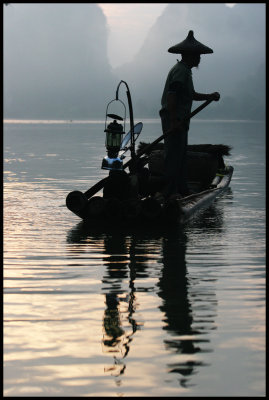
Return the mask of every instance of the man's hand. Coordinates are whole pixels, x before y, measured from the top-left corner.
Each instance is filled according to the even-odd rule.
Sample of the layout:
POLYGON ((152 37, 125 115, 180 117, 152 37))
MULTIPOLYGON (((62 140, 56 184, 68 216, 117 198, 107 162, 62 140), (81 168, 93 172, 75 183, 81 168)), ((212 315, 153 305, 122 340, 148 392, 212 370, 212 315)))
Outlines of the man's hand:
POLYGON ((220 98, 220 94, 218 92, 214 92, 214 93, 209 94, 209 100, 219 101, 220 98))

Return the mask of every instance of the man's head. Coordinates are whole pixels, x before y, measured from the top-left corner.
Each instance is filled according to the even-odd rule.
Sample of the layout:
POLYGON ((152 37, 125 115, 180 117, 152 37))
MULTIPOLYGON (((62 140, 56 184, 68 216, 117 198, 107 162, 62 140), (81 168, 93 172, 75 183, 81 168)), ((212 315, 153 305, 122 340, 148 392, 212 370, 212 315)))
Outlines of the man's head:
POLYGON ((188 53, 182 53, 182 61, 186 63, 190 68, 197 67, 198 67, 201 59, 200 53, 192 52, 188 53))

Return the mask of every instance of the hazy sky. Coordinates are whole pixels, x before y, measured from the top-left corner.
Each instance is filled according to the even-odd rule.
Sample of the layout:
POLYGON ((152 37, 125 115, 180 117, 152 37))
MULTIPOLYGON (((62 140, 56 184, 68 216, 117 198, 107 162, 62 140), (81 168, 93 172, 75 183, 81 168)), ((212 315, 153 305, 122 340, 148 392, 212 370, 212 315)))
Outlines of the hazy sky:
POLYGON ((108 56, 112 67, 116 67, 126 62, 131 61, 134 56, 141 46, 148 32, 156 20, 161 14, 164 9, 167 5, 167 3, 97 3, 102 9, 106 17, 109 28, 108 47, 108 56))
MULTIPOLYGON (((132 59, 140 48, 147 34, 152 26, 168 4, 169 3, 97 3, 102 9, 107 19, 109 29, 108 46, 108 56, 112 67, 116 67, 124 63, 132 60, 132 59)), ((236 4, 234 3, 226 3, 227 6, 232 7, 236 4)))

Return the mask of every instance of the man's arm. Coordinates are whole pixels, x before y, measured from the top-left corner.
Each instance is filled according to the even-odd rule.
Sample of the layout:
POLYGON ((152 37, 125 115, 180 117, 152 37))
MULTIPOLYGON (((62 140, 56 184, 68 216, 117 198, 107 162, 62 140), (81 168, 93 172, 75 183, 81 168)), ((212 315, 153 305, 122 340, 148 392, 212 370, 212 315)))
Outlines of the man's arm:
POLYGON ((217 92, 212 93, 208 94, 198 93, 194 91, 193 96, 193 100, 198 101, 202 101, 211 100, 218 101, 220 98, 220 94, 217 92))

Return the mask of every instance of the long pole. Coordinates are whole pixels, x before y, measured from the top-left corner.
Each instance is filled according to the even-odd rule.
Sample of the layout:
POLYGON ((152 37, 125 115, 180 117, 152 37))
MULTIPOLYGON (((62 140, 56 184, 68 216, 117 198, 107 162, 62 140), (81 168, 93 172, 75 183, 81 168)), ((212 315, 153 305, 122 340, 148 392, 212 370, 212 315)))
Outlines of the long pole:
MULTIPOLYGON (((162 135, 153 142, 146 146, 140 151, 137 153, 136 157, 139 158, 144 154, 148 153, 151 149, 155 147, 157 143, 158 143, 166 137, 172 133, 172 131, 167 131, 166 133, 162 135)), ((102 179, 102 180, 98 182, 84 193, 85 195, 88 199, 93 196, 100 190, 104 187, 105 184, 108 179, 108 177, 102 179)), ((187 119, 191 119, 193 117, 210 104, 213 100, 207 100, 193 111, 187 119)), ((131 159, 123 165, 123 169, 127 168, 132 162, 133 160, 131 159)))

